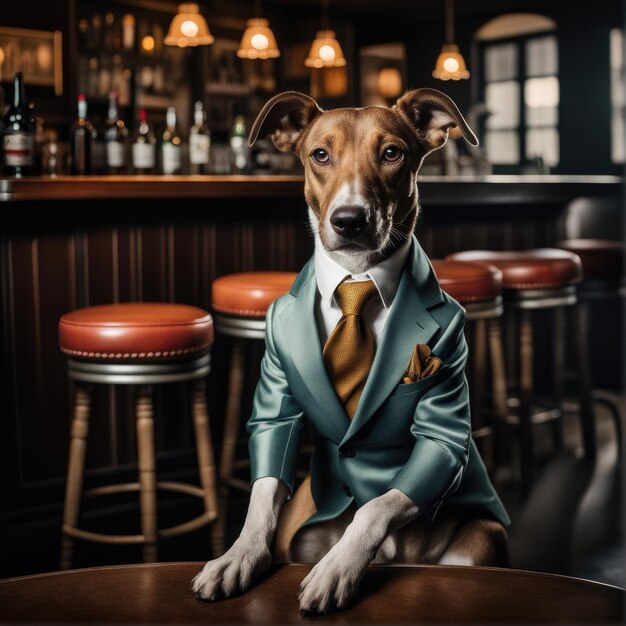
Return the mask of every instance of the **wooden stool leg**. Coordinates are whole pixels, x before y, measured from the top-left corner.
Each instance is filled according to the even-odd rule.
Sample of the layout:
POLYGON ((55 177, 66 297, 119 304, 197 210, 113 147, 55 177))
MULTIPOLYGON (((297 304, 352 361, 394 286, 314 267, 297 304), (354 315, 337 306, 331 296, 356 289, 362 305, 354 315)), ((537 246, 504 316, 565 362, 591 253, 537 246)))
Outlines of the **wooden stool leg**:
POLYGON ((473 432, 488 471, 492 471, 495 464, 494 459, 493 430, 490 425, 485 419, 484 404, 486 349, 487 345, 486 326, 486 320, 480 319, 475 321, 474 328, 472 363, 472 374, 471 403, 473 432))
POLYGON ((521 472, 522 491, 525 496, 529 493, 532 482, 532 466, 533 460, 532 447, 532 426, 531 422, 533 394, 533 332, 531 312, 527 310, 520 310, 520 426, 521 472))
POLYGON ((141 530, 144 538, 143 557, 143 562, 155 562, 157 558, 157 508, 156 489, 157 485, 156 468, 156 460, 154 438, 153 405, 150 387, 142 387, 139 392, 136 403, 136 416, 139 474, 140 500, 141 530))
POLYGON ((492 409, 494 418, 495 438, 495 466, 502 460, 503 430, 506 426, 508 414, 507 381, 505 367, 505 358, 503 348, 501 318, 488 319, 488 336, 491 370, 492 402, 492 409))
POLYGON ((575 346, 577 366, 577 385, 579 397, 581 422, 584 451, 587 458, 594 459, 596 454, 595 419, 592 403, 592 389, 590 373, 588 368, 589 354, 586 343, 587 325, 587 310, 584 304, 580 303, 572 307, 572 331, 575 336, 575 346))
POLYGON ((87 439, 89 427, 89 415, 91 399, 91 389, 80 383, 76 383, 73 419, 71 429, 71 436, 63 520, 63 530, 60 569, 65 571, 71 567, 74 548, 74 539, 65 533, 66 528, 76 528, 79 514, 84 471, 87 439))
POLYGON ((564 399, 565 346, 565 312, 562 306, 554 309, 554 342, 553 365, 553 400, 561 416, 560 418, 552 421, 552 434, 555 447, 559 450, 563 445, 563 428, 562 419, 564 399))
POLYGON ((228 388, 225 425, 220 460, 220 476, 221 482, 220 491, 219 517, 214 526, 213 539, 214 547, 217 551, 213 557, 220 556, 225 550, 225 534, 228 506, 229 487, 227 481, 233 477, 236 446, 239 435, 241 415, 241 406, 245 371, 246 349, 246 340, 236 337, 233 342, 228 388))
MULTIPOLYGON (((192 408, 200 481, 204 494, 204 506, 207 513, 218 515, 216 476, 216 470, 210 428, 210 423, 206 399, 206 381, 202 379, 195 382, 193 392, 193 404, 192 408)), ((215 536, 215 528, 217 524, 213 522, 211 537, 213 544, 221 540, 219 536, 215 536)), ((219 545, 211 545, 214 557, 217 549, 224 546, 219 545)))

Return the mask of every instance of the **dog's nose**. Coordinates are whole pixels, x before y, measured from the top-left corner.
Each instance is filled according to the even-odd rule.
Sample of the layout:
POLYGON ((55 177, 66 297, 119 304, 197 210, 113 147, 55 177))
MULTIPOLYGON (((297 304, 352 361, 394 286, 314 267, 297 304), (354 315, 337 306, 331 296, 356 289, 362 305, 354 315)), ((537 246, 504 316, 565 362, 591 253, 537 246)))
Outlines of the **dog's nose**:
POLYGON ((357 207, 340 207, 333 212, 330 218, 331 225, 335 232, 345 237, 354 238, 364 231, 369 222, 368 217, 364 209, 357 207))

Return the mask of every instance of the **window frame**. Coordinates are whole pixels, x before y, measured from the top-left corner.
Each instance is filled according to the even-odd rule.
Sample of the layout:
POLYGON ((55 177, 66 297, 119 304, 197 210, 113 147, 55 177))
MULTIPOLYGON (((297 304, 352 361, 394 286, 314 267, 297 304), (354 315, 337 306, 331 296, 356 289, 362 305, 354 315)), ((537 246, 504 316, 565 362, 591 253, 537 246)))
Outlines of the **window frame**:
MULTIPOLYGON (((518 135, 520 161, 516 164, 491 164, 494 174, 518 174, 532 162, 526 155, 526 134, 532 128, 554 128, 558 134, 559 160, 557 164, 550 167, 551 171, 558 171, 561 163, 561 100, 560 96, 561 90, 560 64, 561 59, 558 32, 557 28, 538 32, 486 40, 478 40, 478 50, 479 102, 486 103, 486 88, 488 83, 486 77, 485 50, 492 46, 514 43, 517 48, 517 78, 507 79, 509 81, 517 81, 519 88, 519 123, 516 129, 490 129, 516 131, 518 135), (559 82, 559 104, 557 108, 557 124, 548 126, 527 126, 527 120, 524 93, 524 82, 530 78, 538 78, 542 76, 528 76, 526 72, 526 45, 528 41, 545 38, 551 36, 555 38, 557 46, 557 70, 555 74, 548 74, 544 76, 555 76, 559 82)), ((485 134, 491 130, 486 127, 486 119, 482 118, 480 122, 480 137, 485 138, 485 134)), ((492 83, 506 81, 492 81, 492 83)))

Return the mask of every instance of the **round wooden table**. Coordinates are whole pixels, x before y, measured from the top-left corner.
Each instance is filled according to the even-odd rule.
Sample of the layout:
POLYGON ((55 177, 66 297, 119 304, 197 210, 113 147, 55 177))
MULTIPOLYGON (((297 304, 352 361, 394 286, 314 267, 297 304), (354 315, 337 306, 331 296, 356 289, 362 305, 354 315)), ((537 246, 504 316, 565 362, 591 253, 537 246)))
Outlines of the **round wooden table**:
MULTIPOLYGON (((230 624, 237 623, 306 624, 299 612, 296 598, 300 582, 311 569, 308 565, 274 565, 253 589, 239 597, 214 603, 197 601, 189 590, 190 579, 202 568, 203 563, 163 563, 74 570, 0 581, 0 623, 21 623, 177 623, 230 624)), ((516 570, 445 566, 372 566, 361 585, 361 593, 350 608, 340 613, 305 619, 318 622, 367 624, 448 623, 619 623, 623 621, 626 592, 616 587, 567 577, 516 570)))

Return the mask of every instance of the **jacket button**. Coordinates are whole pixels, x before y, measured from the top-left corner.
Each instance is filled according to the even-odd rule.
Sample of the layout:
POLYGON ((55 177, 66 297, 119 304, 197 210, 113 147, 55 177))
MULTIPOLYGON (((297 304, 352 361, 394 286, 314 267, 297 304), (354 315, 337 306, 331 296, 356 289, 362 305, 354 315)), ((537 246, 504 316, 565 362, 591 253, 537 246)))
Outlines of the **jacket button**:
POLYGON ((354 458, 355 456, 355 451, 351 449, 343 449, 339 451, 339 456, 342 458, 354 458))
POLYGON ((347 496, 352 497, 353 495, 353 494, 350 488, 346 486, 345 485, 344 490, 347 496))

